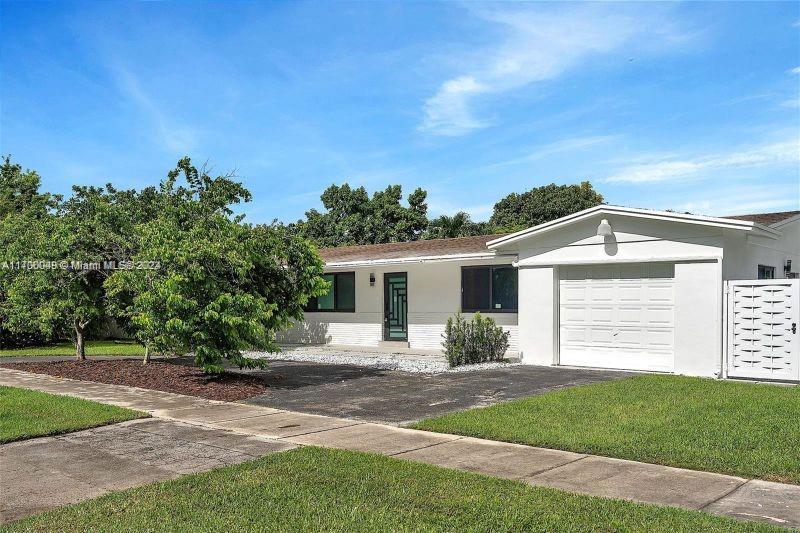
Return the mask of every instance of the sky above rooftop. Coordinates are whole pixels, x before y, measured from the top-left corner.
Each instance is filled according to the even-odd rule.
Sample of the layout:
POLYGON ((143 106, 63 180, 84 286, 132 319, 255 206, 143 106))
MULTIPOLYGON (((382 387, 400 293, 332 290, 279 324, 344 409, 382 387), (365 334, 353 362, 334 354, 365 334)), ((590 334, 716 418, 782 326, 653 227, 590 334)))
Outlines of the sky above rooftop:
POLYGON ((244 209, 250 221, 296 220, 310 207, 319 207, 319 195, 330 183, 362 185, 371 191, 399 182, 407 193, 419 186, 428 190, 431 215, 467 210, 476 220, 488 218, 493 204, 506 194, 553 182, 563 184, 590 180, 611 204, 718 215, 798 209, 800 205, 800 2, 604 4, 552 3, 312 2, 1 2, 0 7, 0 152, 41 173, 45 190, 67 193, 72 184, 105 184, 138 188, 157 183, 183 154, 222 173, 234 170, 255 197, 244 209))

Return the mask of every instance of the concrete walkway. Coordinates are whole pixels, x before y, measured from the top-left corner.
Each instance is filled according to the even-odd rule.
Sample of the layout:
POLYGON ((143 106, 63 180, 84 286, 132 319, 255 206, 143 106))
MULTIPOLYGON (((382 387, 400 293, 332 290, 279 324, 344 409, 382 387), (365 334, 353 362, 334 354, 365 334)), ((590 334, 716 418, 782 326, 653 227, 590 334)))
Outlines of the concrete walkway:
POLYGON ((0 385, 14 386, 73 396, 146 411, 158 418, 277 441, 289 445, 313 445, 371 452, 494 476, 520 480, 533 485, 551 487, 581 493, 699 510, 792 527, 800 527, 800 486, 788 485, 602 457, 401 428, 341 418, 298 413, 260 406, 211 401, 157 391, 57 378, 0 368, 0 385))

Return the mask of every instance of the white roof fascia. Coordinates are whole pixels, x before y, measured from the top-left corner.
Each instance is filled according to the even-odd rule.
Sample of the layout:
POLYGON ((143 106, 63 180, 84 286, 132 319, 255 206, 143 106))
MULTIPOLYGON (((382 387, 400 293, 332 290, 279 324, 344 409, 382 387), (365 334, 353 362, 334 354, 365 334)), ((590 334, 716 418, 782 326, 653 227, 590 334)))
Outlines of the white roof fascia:
POLYGON ((555 261, 551 259, 538 259, 534 260, 530 259, 515 262, 514 266, 518 268, 536 268, 557 265, 561 266, 606 264, 650 262, 673 262, 678 263, 683 262, 706 261, 720 261, 723 259, 722 255, 713 253, 707 254, 680 255, 672 256, 658 256, 635 258, 601 258, 573 259, 559 260, 555 261))
POLYGON ((487 242, 488 249, 495 249, 500 246, 516 242, 526 237, 551 231, 561 227, 590 217, 598 213, 626 215, 655 220, 670 220, 678 222, 746 231, 759 230, 760 233, 776 238, 780 235, 780 231, 763 225, 748 221, 696 215, 690 215, 664 211, 658 211, 607 205, 600 205, 530 228, 487 242))
POLYGON ((484 252, 461 254, 394 258, 351 261, 328 262, 324 263, 326 268, 338 268, 364 266, 371 266, 397 264, 417 263, 428 262, 440 262, 464 260, 474 260, 493 259, 507 257, 515 257, 515 254, 500 254, 488 250, 484 252))

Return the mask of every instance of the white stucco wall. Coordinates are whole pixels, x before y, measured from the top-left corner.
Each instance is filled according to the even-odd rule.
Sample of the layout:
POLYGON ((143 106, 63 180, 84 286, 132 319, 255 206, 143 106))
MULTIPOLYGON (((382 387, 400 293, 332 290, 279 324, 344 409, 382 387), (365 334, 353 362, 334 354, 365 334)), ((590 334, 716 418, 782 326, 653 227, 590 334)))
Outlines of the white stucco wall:
POLYGON ((714 377, 720 375, 722 356, 722 279, 720 262, 712 261, 679 263, 675 263, 675 336, 674 340, 675 360, 675 373, 688 375, 714 377))
POLYGON ((557 339, 558 323, 557 311, 558 307, 558 278, 556 269, 552 266, 519 268, 519 312, 518 319, 521 326, 519 332, 519 345, 520 355, 524 364, 551 365, 557 363, 558 343, 557 339))
POLYGON ((519 242, 514 249, 519 255, 520 277, 519 342, 523 363, 549 365, 558 364, 559 292, 558 271, 562 265, 652 262, 666 262, 675 264, 675 314, 674 371, 682 375, 717 376, 721 369, 722 274, 720 261, 724 258, 725 235, 722 229, 663 221, 647 220, 623 216, 599 215, 587 220, 519 242), (613 240, 595 235, 597 226, 603 218, 608 219, 615 233, 613 240))
MULTIPOLYGON (((410 349, 435 350, 441 349, 442 335, 447 319, 460 310, 461 300, 461 266, 497 264, 511 264, 514 258, 507 257, 488 260, 422 262, 350 268, 344 267, 325 271, 334 272, 355 271, 356 297, 356 312, 306 312, 304 323, 299 323, 279 336, 279 342, 292 343, 326 343, 344 345, 377 346, 383 337, 384 296, 383 274, 394 272, 406 272, 408 280, 408 340, 410 349), (370 273, 375 274, 375 285, 370 287, 369 280, 370 273)), ((517 313, 483 313, 511 333, 509 353, 518 352, 517 313)))
POLYGON ((521 242, 516 247, 520 266, 528 266, 554 264, 584 264, 618 262, 625 263, 647 261, 701 260, 721 258, 723 254, 724 240, 723 230, 718 228, 638 218, 628 216, 603 214, 595 216, 521 242), (607 219, 613 228, 614 238, 596 236, 597 227, 602 219, 607 219))
POLYGON ((790 222, 773 226, 783 234, 777 239, 772 239, 765 237, 748 235, 741 232, 727 231, 724 238, 725 258, 723 269, 723 276, 725 280, 753 279, 757 278, 758 265, 774 266, 776 279, 782 279, 787 277, 784 268, 787 260, 792 260, 792 272, 800 272, 800 219, 790 222))

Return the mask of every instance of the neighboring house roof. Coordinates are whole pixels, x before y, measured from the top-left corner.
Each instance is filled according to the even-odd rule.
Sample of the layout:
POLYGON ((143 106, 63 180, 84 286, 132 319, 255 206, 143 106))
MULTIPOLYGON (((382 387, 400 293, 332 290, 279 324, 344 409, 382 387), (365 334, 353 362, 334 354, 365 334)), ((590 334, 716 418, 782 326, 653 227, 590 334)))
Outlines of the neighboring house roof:
POLYGON ((768 226, 776 224, 790 218, 800 215, 800 211, 787 211, 785 212, 766 213, 729 216, 724 218, 726 218, 749 221, 768 226))
POLYGON ((777 238, 781 233, 777 230, 756 222, 734 219, 685 214, 668 211, 649 210, 610 205, 599 205, 546 223, 501 237, 486 244, 491 249, 495 249, 535 235, 547 232, 599 214, 620 215, 701 225, 748 231, 753 231, 762 235, 777 238))
POLYGON ((435 258, 445 256, 494 255, 487 248, 486 243, 503 236, 505 234, 494 234, 479 236, 427 240, 369 245, 361 245, 326 248, 320 248, 319 254, 326 264, 345 263, 374 262, 391 260, 408 259, 435 258))

